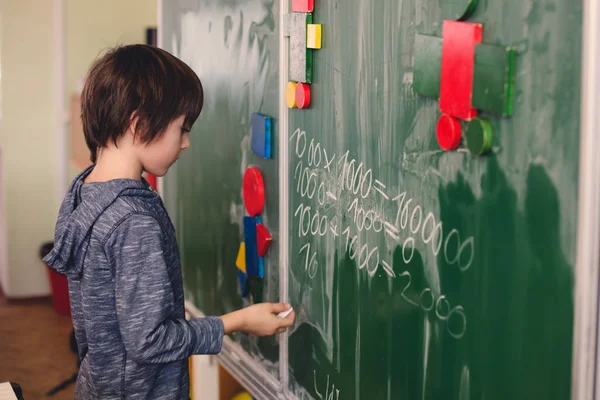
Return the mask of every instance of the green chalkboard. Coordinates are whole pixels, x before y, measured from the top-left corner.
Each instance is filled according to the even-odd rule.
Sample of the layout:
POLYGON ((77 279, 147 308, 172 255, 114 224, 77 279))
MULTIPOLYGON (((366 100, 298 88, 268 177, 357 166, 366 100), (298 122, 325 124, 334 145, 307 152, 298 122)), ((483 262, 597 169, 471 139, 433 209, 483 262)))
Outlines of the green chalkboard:
MULTIPOLYGON (((176 55, 191 66, 201 79, 204 90, 204 108, 190 135, 191 145, 165 179, 164 199, 176 227, 182 260, 186 298, 206 315, 221 315, 250 304, 254 299, 243 299, 240 294, 236 264, 239 245, 243 239, 243 217, 245 213, 241 195, 243 173, 249 165, 259 166, 265 183, 266 199, 262 220, 276 240, 265 260, 265 278, 262 285, 262 301, 279 301, 278 258, 278 165, 276 159, 264 160, 251 152, 251 114, 258 111, 274 118, 276 133, 279 102, 279 48, 278 5, 259 0, 244 1, 180 0, 164 1, 160 33, 163 47, 176 55)), ((259 339, 236 333, 232 338, 274 377, 278 377, 279 346, 276 338, 259 339)), ((275 134, 274 149, 279 144, 275 134)))
POLYGON ((443 152, 436 143, 436 123, 440 115, 439 101, 416 94, 413 88, 416 33, 441 37, 444 11, 438 0, 316 1, 313 23, 323 24, 323 47, 313 53, 312 97, 310 109, 289 111, 289 172, 290 258, 289 295, 297 313, 297 323, 289 338, 289 391, 298 398, 345 399, 567 399, 570 394, 574 302, 573 298, 577 203, 582 0, 481 0, 468 21, 482 23, 484 44, 511 46, 516 50, 516 78, 513 116, 503 117, 482 113, 491 123, 495 137, 490 155, 479 157, 470 154, 464 142, 457 151, 443 152))

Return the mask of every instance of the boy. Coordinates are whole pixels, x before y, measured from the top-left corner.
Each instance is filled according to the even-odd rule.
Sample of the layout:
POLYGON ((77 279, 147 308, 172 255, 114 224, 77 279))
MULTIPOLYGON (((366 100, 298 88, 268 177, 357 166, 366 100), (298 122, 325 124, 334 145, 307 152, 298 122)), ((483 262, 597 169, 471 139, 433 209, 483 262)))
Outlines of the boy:
POLYGON ((84 133, 93 165, 82 172, 73 182, 60 209, 56 227, 54 249, 45 259, 46 263, 68 277, 73 319, 81 364, 75 394, 75 399, 187 399, 189 390, 187 358, 193 354, 214 354, 220 351, 224 335, 239 330, 260 336, 280 333, 293 324, 294 313, 280 319, 276 315, 291 308, 286 304, 260 304, 220 317, 211 317, 186 321, 184 317, 184 301, 181 269, 174 229, 159 196, 142 177, 144 170, 161 177, 190 145, 188 134, 202 108, 203 92, 199 79, 187 65, 165 51, 150 46, 134 45, 113 49, 95 63, 85 84, 82 95, 82 117, 84 133))

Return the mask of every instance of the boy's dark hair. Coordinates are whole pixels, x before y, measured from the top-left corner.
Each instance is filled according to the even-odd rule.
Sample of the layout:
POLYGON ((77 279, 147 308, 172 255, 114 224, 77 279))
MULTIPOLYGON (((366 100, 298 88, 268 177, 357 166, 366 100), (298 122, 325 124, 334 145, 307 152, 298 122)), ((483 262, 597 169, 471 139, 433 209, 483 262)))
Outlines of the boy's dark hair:
POLYGON ((96 163, 98 149, 106 146, 110 139, 116 146, 118 138, 129 128, 133 116, 139 118, 136 127, 136 133, 144 144, 161 136, 172 121, 180 116, 185 115, 184 127, 189 130, 200 114, 203 103, 203 90, 199 78, 188 65, 162 49, 146 45, 130 45, 112 49, 93 64, 83 89, 81 105, 81 114, 85 139, 91 154, 91 162, 96 163))

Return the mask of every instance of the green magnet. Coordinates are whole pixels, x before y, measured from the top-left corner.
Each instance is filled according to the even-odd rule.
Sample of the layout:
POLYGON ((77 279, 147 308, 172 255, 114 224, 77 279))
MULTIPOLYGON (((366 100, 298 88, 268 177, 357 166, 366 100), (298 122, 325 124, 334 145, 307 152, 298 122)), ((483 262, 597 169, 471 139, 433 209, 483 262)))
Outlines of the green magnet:
POLYGON ((472 104, 474 108, 491 112, 495 114, 507 116, 512 114, 513 110, 513 99, 515 80, 515 68, 516 52, 513 48, 501 46, 497 46, 478 44, 475 50, 475 61, 473 81, 473 87, 472 104))
POLYGON ((488 120, 481 118, 476 118, 468 123, 466 131, 467 145, 470 152, 474 155, 482 155, 490 151, 493 143, 493 132, 491 124, 488 120))
POLYGON ((413 90, 417 93, 422 95, 439 99, 441 73, 442 39, 437 37, 426 35, 416 34, 415 39, 415 45, 414 49, 415 53, 413 90))

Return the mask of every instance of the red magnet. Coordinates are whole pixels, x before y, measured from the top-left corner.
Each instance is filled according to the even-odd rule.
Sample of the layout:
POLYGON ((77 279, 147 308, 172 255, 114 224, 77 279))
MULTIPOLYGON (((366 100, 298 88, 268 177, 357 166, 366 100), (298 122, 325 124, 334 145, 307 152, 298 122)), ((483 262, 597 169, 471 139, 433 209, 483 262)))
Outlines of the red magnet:
POLYGON ((314 10, 314 0, 292 0, 292 12, 308 13, 312 13, 314 10))
POLYGON ((296 93, 295 95, 297 108, 302 109, 309 107, 311 98, 310 85, 305 83, 299 82, 296 87, 296 93))
POLYGON ((460 144, 461 138, 461 126, 460 121, 444 113, 439 119, 437 125, 437 137, 439 146, 446 151, 457 149, 460 144))
POLYGON ((253 217, 259 215, 262 211, 264 204, 265 195, 264 190, 264 184, 261 172, 257 167, 250 167, 246 169, 243 180, 243 198, 244 204, 249 215, 253 217))
POLYGON ((272 238, 269 232, 266 227, 262 224, 256 224, 257 236, 257 241, 258 253, 259 257, 264 257, 267 252, 272 240, 272 238))
POLYGON ((482 24, 446 20, 443 25, 442 54, 440 95, 440 109, 444 113, 457 118, 469 121, 477 116, 477 109, 472 107, 472 96, 475 54, 475 46, 482 41, 482 24))

